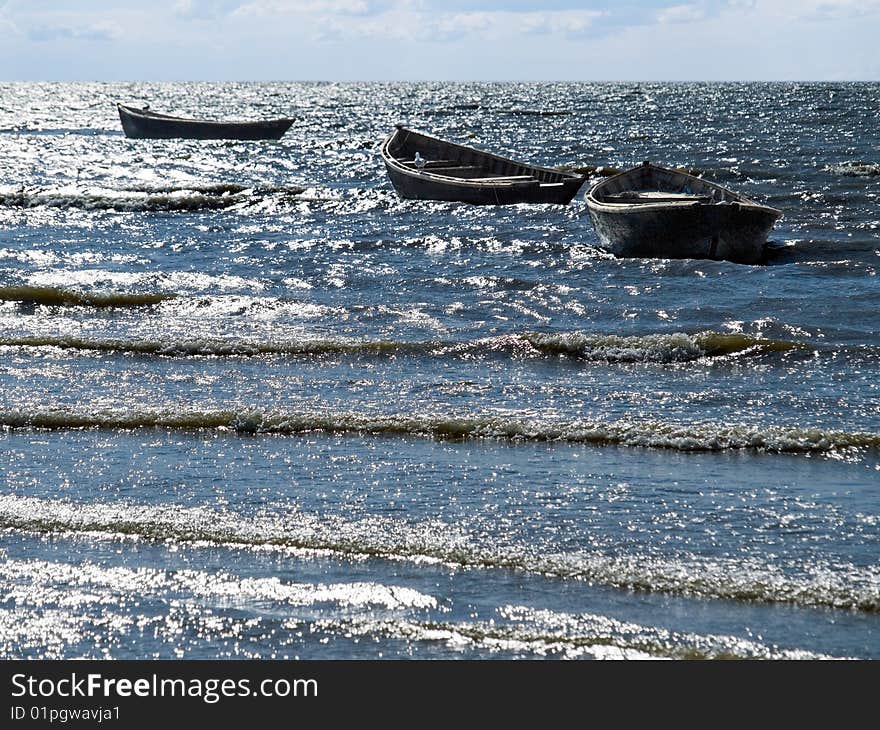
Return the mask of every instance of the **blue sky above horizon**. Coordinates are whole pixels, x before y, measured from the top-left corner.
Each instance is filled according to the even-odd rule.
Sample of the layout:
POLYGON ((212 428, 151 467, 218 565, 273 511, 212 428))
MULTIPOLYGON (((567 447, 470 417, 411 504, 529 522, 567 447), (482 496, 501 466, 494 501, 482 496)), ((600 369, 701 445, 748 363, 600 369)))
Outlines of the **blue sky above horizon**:
POLYGON ((0 80, 523 80, 880 80, 880 56, 875 49, 880 23, 880 0, 507 0, 153 0, 147 3, 130 0, 0 0, 0 80))

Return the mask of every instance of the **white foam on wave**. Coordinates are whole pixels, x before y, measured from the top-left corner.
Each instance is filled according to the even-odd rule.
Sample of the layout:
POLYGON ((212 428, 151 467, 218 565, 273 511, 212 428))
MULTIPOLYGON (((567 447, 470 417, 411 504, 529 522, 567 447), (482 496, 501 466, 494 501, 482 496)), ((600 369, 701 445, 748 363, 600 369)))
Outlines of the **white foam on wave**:
POLYGON ((364 560, 374 558, 411 561, 431 560, 452 566, 515 570, 594 582, 626 590, 660 592, 704 598, 822 606, 873 613, 880 612, 880 568, 810 559, 711 558, 695 554, 652 557, 637 553, 611 555, 600 550, 554 551, 535 552, 530 546, 505 545, 471 533, 467 525, 426 521, 419 524, 404 524, 392 518, 372 516, 352 521, 337 515, 320 515, 295 510, 249 517, 213 509, 139 505, 134 503, 88 504, 0 494, 0 526, 26 532, 69 534, 97 539, 141 539, 183 544, 223 545, 233 549, 290 551, 294 555, 328 554, 347 559, 364 560))
POLYGON ((390 617, 321 618, 314 629, 330 634, 343 632, 348 635, 400 639, 416 644, 441 644, 448 650, 465 656, 476 651, 507 656, 567 659, 643 660, 648 659, 742 659, 811 660, 833 658, 826 655, 799 649, 784 649, 739 636, 681 632, 619 620, 609 616, 588 613, 574 614, 523 606, 505 605, 497 609, 498 619, 452 622, 390 617))
POLYGON ((422 610, 436 608, 434 600, 412 589, 357 583, 307 587, 264 579, 250 581, 225 576, 216 580, 200 571, 165 571, 33 560, 11 561, 0 569, 5 608, 0 614, 0 658, 28 658, 43 659, 152 657, 274 658, 324 646, 330 639, 363 644, 358 652, 368 657, 379 653, 406 656, 450 654, 528 658, 640 660, 645 659, 825 659, 829 656, 794 648, 780 648, 749 637, 673 631, 590 613, 567 613, 527 606, 505 605, 496 608, 496 618, 452 621, 419 616, 422 610))
POLYGON ((226 571, 160 570, 149 568, 106 567, 92 562, 72 563, 58 563, 36 560, 19 561, 7 560, 0 568, 0 580, 6 585, 5 598, 20 604, 42 600, 43 591, 53 586, 61 591, 52 601, 59 606, 74 608, 84 603, 115 601, 119 597, 157 596, 182 592, 207 599, 225 599, 229 601, 270 601, 281 604, 303 606, 325 603, 351 607, 379 606, 392 610, 437 607, 433 597, 408 588, 361 581, 350 583, 317 584, 284 582, 275 577, 238 577, 226 571))
POLYGON ((824 169, 829 172, 843 176, 862 177, 871 177, 880 175, 880 163, 867 162, 861 161, 849 161, 828 165, 824 169))

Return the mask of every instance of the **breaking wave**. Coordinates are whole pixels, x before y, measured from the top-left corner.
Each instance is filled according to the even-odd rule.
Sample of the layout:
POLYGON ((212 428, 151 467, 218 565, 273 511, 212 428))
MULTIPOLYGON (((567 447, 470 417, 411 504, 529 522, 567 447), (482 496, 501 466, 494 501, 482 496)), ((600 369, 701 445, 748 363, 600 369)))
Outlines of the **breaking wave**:
MULTIPOLYGON (((43 347, 128 353, 189 356, 198 355, 218 356, 278 354, 283 355, 319 355, 330 354, 451 356, 468 357, 497 354, 519 357, 562 357, 584 361, 622 363, 666 363, 689 362, 704 358, 786 352, 806 348, 803 344, 784 340, 756 338, 747 335, 706 332, 690 335, 679 333, 638 336, 624 336, 580 333, 547 333, 528 332, 460 342, 336 339, 254 342, 199 338, 188 340, 148 340, 102 339, 63 335, 0 336, 0 346, 43 347)), ((169 296, 158 294, 127 294, 109 295, 69 293, 61 290, 19 287, 0 290, 0 299, 26 299, 48 304, 77 303, 99 306, 135 306, 155 303, 169 296)))
POLYGON ((724 356, 749 353, 783 352, 803 348, 802 344, 785 340, 756 338, 746 335, 703 332, 692 335, 680 333, 639 336, 596 335, 579 333, 553 334, 530 333, 519 336, 525 343, 542 353, 564 355, 580 358, 616 362, 686 362, 706 357, 724 356))
POLYGON ((243 647, 236 640, 233 649, 254 659, 285 646, 294 647, 304 635, 302 615, 280 618, 299 606, 309 608, 307 640, 322 642, 324 637, 359 637, 405 641, 409 650, 439 644, 464 657, 476 651, 495 655, 606 659, 821 659, 832 657, 796 649, 782 649, 751 638, 675 631, 592 613, 569 613, 510 604, 499 606, 491 620, 445 620, 417 615, 439 607, 434 597, 407 587, 370 582, 320 584, 292 583, 274 578, 242 577, 228 571, 209 572, 189 569, 130 568, 92 563, 60 563, 41 560, 9 560, 0 565, 6 608, 0 617, 0 658, 26 655, 60 659, 73 655, 105 652, 103 658, 125 656, 126 647, 145 633, 166 637, 179 636, 183 627, 202 640, 254 636, 254 627, 261 622, 246 610, 255 601, 270 605, 277 619, 271 622, 273 640, 267 649, 256 642, 243 647), (149 596, 153 605, 170 601, 169 613, 131 607, 131 596, 149 596), (224 608, 204 611, 205 600, 224 608))
POLYGON ((149 306, 168 300, 176 298, 176 294, 162 293, 122 292, 85 292, 53 287, 45 287, 24 285, 0 287, 0 301, 14 301, 51 306, 84 306, 104 308, 149 306))
POLYGON ((217 210, 256 203, 268 196, 298 196, 305 188, 293 187, 252 187, 230 184, 209 184, 186 187, 137 187, 118 189, 96 187, 77 187, 71 186, 56 188, 24 187, 0 187, 0 206, 23 208, 45 207, 96 210, 112 210, 132 212, 181 212, 203 210, 217 210))
POLYGON ((518 442, 557 442, 593 445, 660 448, 685 452, 755 450, 771 453, 808 454, 880 448, 880 433, 839 431, 805 427, 667 423, 660 421, 561 421, 495 416, 412 414, 367 415, 349 412, 264 412, 260 410, 167 411, 160 410, 126 411, 121 412, 54 409, 29 411, 7 409, 0 412, 0 429, 66 430, 81 429, 126 430, 153 428, 179 430, 215 430, 253 434, 295 435, 304 433, 353 434, 376 436, 409 436, 455 440, 491 439, 518 442))
POLYGON ((33 335, 0 337, 0 346, 25 347, 52 347, 75 350, 183 357, 190 356, 206 356, 219 357, 273 355, 323 355, 342 354, 365 355, 400 354, 406 352, 426 354, 431 346, 424 343, 411 343, 392 341, 320 340, 257 342, 196 338, 188 340, 155 340, 93 339, 76 336, 33 335))
POLYGON ((871 177, 880 175, 880 163, 872 163, 861 161, 851 161, 825 166, 825 171, 838 175, 852 177, 871 177))
MULTIPOLYGON (((226 571, 207 572, 189 569, 172 571, 149 568, 105 567, 89 562, 77 565, 34 560, 22 561, 6 561, 0 569, 0 574, 7 587, 5 598, 23 602, 32 590, 35 576, 42 590, 53 584, 63 586, 66 592, 103 586, 128 593, 187 591, 198 596, 214 598, 242 598, 250 600, 267 600, 294 605, 308 605, 318 603, 333 603, 343 606, 379 606, 389 609, 436 607, 437 603, 433 597, 408 588, 361 581, 350 583, 316 584, 287 582, 276 578, 238 577, 226 571), (8 588, 10 582, 27 582, 27 589, 8 588)), ((63 596, 59 602, 64 604, 63 596)))
POLYGON ((821 606, 872 613, 880 612, 880 572, 878 568, 826 562, 709 557, 693 554, 657 557, 641 554, 609 554, 599 551, 555 552, 537 551, 526 546, 494 545, 443 524, 405 525, 393 519, 373 516, 352 522, 336 516, 286 510, 280 514, 266 513, 253 517, 203 507, 155 506, 132 504, 87 504, 12 495, 0 495, 0 524, 2 528, 35 533, 55 533, 104 539, 132 538, 173 543, 221 545, 234 548, 332 554, 358 559, 374 558, 439 562, 453 566, 510 570, 593 582, 624 590, 671 593, 684 596, 755 602, 821 606))
POLYGON ((685 633, 623 621, 597 614, 570 614, 521 606, 503 606, 498 610, 504 620, 464 622, 424 621, 391 618, 387 619, 319 619, 314 626, 316 630, 347 635, 403 639, 410 641, 441 643, 462 653, 472 649, 548 657, 620 660, 668 659, 768 659, 801 660, 827 659, 831 657, 801 650, 783 649, 732 636, 685 633))

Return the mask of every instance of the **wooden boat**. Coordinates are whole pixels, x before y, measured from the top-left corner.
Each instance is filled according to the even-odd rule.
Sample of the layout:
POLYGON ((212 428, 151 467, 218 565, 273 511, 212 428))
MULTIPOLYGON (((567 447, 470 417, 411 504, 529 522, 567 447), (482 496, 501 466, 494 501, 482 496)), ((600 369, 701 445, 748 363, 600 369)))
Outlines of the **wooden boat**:
POLYGON ((116 103, 125 135, 130 138, 171 139, 170 138, 251 140, 278 139, 286 132, 294 120, 289 118, 252 121, 212 121, 177 117, 150 111, 146 108, 140 109, 116 103))
POLYGON ((602 181, 591 188, 585 197, 586 206, 602 247, 620 257, 695 258, 722 260, 750 264, 761 261, 770 230, 783 212, 760 204, 725 188, 689 174, 644 162, 643 164, 602 181))
POLYGON ((399 123, 395 131, 386 138, 380 151, 391 181, 399 195, 404 198, 463 202, 476 204, 550 203, 568 204, 586 179, 585 176, 527 164, 469 147, 448 142, 407 128, 399 123))

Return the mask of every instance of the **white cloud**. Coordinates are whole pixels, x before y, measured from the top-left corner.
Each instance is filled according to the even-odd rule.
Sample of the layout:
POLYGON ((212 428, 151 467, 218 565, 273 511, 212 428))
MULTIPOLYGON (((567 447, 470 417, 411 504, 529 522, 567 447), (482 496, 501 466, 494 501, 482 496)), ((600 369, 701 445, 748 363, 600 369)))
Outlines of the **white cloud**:
POLYGON ((480 12, 472 12, 449 15, 443 15, 435 22, 427 24, 426 31, 421 34, 423 38, 427 35, 428 39, 434 41, 448 41, 458 39, 469 35, 486 36, 496 25, 496 18, 494 13, 480 12))
POLYGON ((669 7, 659 10, 656 15, 657 21, 662 24, 683 23, 688 23, 703 20, 706 16, 706 11, 704 6, 696 4, 683 4, 669 7))
POLYGON ((769 18, 786 18, 790 20, 806 20, 810 21, 854 19, 880 13, 880 0, 730 0, 729 5, 730 9, 753 13, 769 18))
POLYGON ((319 42, 338 41, 345 39, 345 28, 338 21, 331 17, 322 18, 317 21, 313 37, 314 40, 319 42))
POLYGON ((62 40, 79 40, 101 42, 116 40, 122 33, 121 28, 113 22, 99 22, 91 25, 35 25, 30 27, 27 32, 27 37, 31 40, 37 42, 52 42, 62 40))
MULTIPOLYGON (((239 3, 239 7, 234 11, 233 15, 259 17, 301 15, 324 16, 343 15, 350 15, 357 16, 369 14, 371 10, 370 4, 365 0, 252 0, 249 2, 239 3)), ((326 16, 322 20, 330 20, 326 16)))
POLYGON ((582 35, 592 28, 597 19, 609 15, 608 11, 598 11, 581 10, 577 11, 537 12, 520 14, 522 21, 521 27, 525 33, 534 34, 562 34, 568 37, 577 37, 582 35))
POLYGON ((21 31, 16 24, 0 15, 0 38, 7 37, 18 36, 22 34, 21 31))
POLYGON ((76 3, 30 0, 0 0, 0 70, 11 78, 34 79, 102 78, 141 79, 208 78, 371 79, 663 80, 762 79, 879 79, 880 65, 874 50, 880 19, 880 0, 667 0, 649 3, 598 1, 594 3, 557 2, 545 10, 536 2, 482 2, 480 11, 429 0, 160 0, 153 5, 126 0, 80 0, 76 3), (127 38, 109 65, 106 47, 96 41, 127 38), (520 10, 497 10, 504 5, 520 10))
POLYGON ((370 17, 349 17, 339 14, 316 18, 317 37, 323 40, 362 39, 382 39, 396 42, 441 43, 461 41, 466 39, 479 40, 489 43, 515 41, 531 34, 554 35, 571 39, 579 38, 591 29, 595 20, 606 15, 605 11, 562 11, 540 12, 478 11, 454 13, 426 11, 416 3, 401 2, 382 14, 370 17))
POLYGON ((213 19, 222 15, 226 14, 232 10, 239 4, 237 0, 177 0, 174 5, 173 11, 176 16, 183 19, 195 19, 204 20, 213 19))

